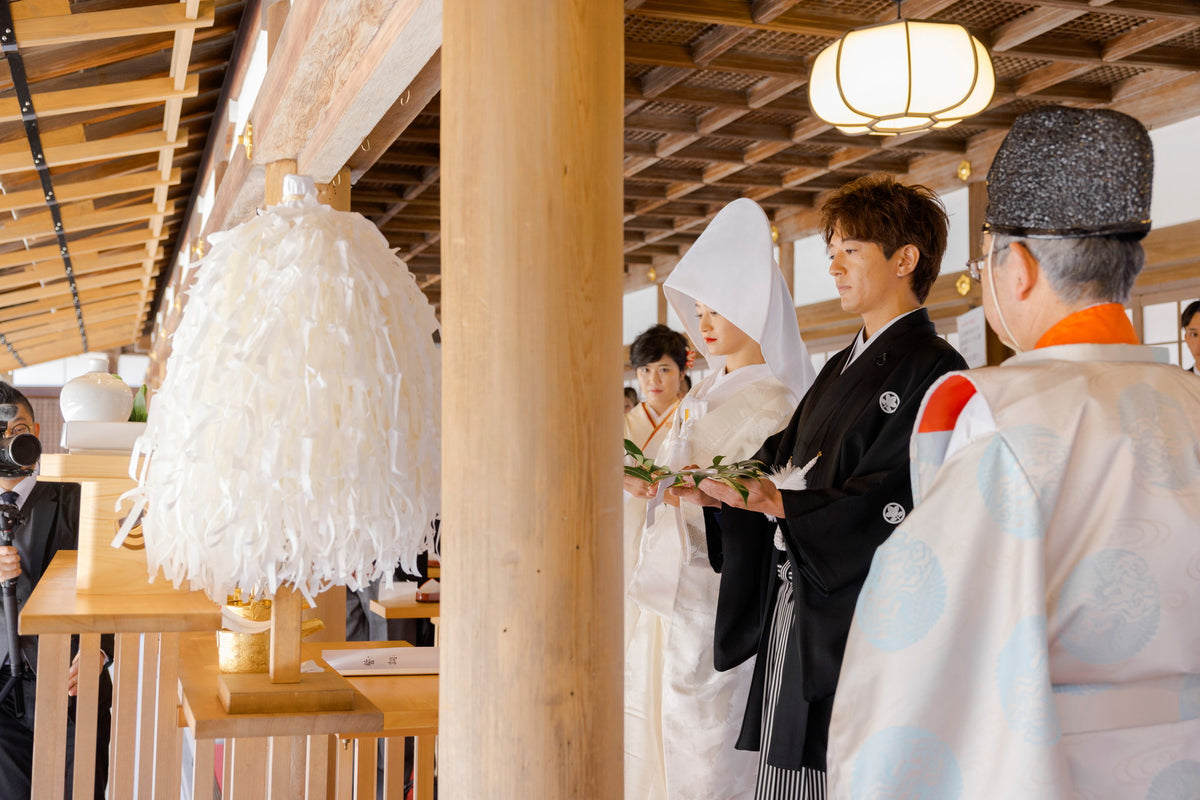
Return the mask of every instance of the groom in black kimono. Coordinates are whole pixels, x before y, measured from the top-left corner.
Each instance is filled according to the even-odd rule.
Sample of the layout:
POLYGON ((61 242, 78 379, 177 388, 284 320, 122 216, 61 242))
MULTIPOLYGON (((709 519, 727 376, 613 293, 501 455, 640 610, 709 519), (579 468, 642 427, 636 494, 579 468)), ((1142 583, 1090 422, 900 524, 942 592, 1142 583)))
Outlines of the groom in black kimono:
POLYGON ((822 207, 822 227, 843 309, 862 317, 863 328, 851 345, 829 359, 784 430, 767 440, 755 457, 773 468, 802 467, 815 458, 804 489, 779 488, 770 481, 750 481, 747 502, 725 485, 706 479, 698 490, 672 489, 680 499, 705 505, 708 548, 713 568, 721 573, 715 635, 715 668, 724 671, 758 655, 738 749, 762 750, 756 798, 824 798, 826 742, 835 689, 854 608, 875 551, 910 510, 909 443, 921 399, 938 376, 967 367, 960 355, 939 336, 922 305, 938 274, 947 239, 947 217, 938 199, 924 187, 900 185, 888 177, 866 176, 836 191, 822 207))

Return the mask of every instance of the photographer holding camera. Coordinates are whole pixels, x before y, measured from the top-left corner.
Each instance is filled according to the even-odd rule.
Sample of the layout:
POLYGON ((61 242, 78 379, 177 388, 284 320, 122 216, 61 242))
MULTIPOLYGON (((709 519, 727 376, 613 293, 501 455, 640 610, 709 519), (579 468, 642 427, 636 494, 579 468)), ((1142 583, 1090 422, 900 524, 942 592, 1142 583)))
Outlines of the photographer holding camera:
MULTIPOLYGON (((37 481, 36 463, 42 449, 35 438, 39 431, 29 399, 6 383, 0 382, 0 527, 11 526, 11 546, 0 545, 0 583, 13 582, 16 609, 23 606, 58 550, 77 550, 80 495, 79 484, 37 481)), ((30 797, 33 756, 34 706, 37 664, 37 637, 19 637, 20 664, 14 665, 10 657, 10 623, 7 614, 0 614, 0 686, 4 696, 0 702, 0 799, 17 800, 30 797)), ((95 798, 103 798, 107 781, 112 685, 106 669, 99 674, 99 698, 95 798)), ((71 798, 74 751, 74 699, 68 709, 66 797, 71 798)), ((68 677, 68 694, 73 698, 77 694, 79 657, 77 640, 72 643, 75 653, 68 677)), ((102 650, 112 652, 111 637, 103 637, 102 650)))

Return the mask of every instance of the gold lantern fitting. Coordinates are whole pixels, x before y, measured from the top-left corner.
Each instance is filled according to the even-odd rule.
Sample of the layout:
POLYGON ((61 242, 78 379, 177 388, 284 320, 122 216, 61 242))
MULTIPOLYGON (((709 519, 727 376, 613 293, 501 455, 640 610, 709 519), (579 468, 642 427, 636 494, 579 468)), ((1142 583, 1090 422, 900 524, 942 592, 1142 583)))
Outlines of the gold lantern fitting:
POLYGON ((848 135, 874 134, 891 135, 951 126, 988 108, 995 88, 995 76, 990 56, 985 46, 960 25, 902 19, 897 1, 898 20, 851 30, 819 53, 813 63, 808 86, 810 109, 821 119, 848 135))

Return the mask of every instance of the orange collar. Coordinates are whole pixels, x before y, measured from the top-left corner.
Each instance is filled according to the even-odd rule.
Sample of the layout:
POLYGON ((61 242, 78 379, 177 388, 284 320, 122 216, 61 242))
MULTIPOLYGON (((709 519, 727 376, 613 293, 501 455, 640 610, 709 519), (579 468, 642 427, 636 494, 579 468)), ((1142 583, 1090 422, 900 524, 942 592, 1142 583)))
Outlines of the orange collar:
POLYGON ((1087 343, 1098 344, 1139 344, 1138 337, 1125 313, 1124 306, 1118 303, 1108 303, 1087 308, 1069 315, 1061 320, 1044 333, 1034 347, 1040 348, 1058 345, 1087 343))

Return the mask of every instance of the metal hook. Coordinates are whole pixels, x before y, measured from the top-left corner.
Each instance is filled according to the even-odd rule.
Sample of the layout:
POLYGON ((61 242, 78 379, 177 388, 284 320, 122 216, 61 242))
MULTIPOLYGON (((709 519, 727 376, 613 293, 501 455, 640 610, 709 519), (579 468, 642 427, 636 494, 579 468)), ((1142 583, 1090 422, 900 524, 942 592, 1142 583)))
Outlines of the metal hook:
POLYGON ((364 140, 360 145, 360 149, 364 152, 369 152, 371 148, 371 143, 369 138, 364 140))
POLYGON ((400 99, 401 106, 405 106, 411 98, 411 90, 406 90, 404 94, 400 99))

